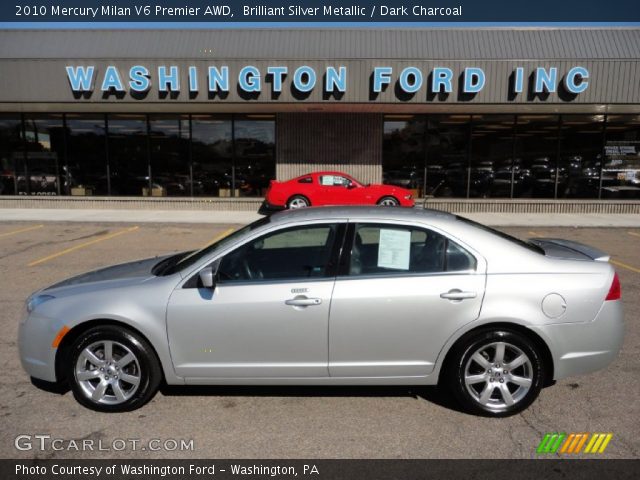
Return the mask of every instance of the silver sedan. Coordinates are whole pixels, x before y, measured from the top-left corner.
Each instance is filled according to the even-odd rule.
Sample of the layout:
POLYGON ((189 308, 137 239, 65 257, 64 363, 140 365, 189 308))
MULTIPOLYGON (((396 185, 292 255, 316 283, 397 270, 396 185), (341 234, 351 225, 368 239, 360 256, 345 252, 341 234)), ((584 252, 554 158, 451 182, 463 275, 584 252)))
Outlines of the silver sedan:
POLYGON ((258 221, 201 250, 109 267, 77 276, 34 293, 28 300, 18 335, 22 365, 30 376, 49 382, 67 382, 80 403, 94 410, 116 412, 142 407, 156 392, 162 380, 169 384, 316 385, 446 385, 467 411, 488 416, 507 416, 523 410, 535 400, 542 387, 558 379, 602 369, 615 358, 623 340, 623 314, 618 277, 605 254, 583 244, 559 239, 535 239, 525 242, 451 214, 427 210, 374 207, 328 208, 283 212, 258 221))

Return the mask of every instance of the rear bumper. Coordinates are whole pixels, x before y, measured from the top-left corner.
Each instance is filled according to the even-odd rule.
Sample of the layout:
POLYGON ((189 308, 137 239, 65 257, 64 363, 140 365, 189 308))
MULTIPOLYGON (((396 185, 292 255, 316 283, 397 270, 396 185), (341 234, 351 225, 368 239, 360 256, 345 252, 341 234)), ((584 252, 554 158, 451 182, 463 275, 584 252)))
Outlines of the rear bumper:
POLYGON ((546 340, 552 353, 554 364, 554 379, 557 380, 571 376, 589 373, 605 368, 615 359, 622 346, 624 333, 624 314, 621 300, 604 302, 602 307, 595 319, 587 323, 555 324, 536 327, 532 328, 546 340))
POLYGON ((261 205, 258 210, 258 213, 262 215, 269 215, 286 209, 286 207, 284 206, 279 206, 273 205, 269 203, 265 200, 261 205))

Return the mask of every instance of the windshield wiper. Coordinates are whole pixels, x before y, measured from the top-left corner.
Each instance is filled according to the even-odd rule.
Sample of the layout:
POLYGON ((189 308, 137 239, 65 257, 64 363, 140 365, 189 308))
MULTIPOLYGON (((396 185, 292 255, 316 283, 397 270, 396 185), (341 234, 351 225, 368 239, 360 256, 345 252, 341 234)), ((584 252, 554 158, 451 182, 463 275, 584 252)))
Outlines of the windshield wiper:
POLYGON ((188 251, 186 252, 182 252, 166 258, 157 263, 152 269, 151 272, 153 275, 160 276, 164 275, 165 272, 172 267, 182 259, 186 256, 192 252, 188 251))

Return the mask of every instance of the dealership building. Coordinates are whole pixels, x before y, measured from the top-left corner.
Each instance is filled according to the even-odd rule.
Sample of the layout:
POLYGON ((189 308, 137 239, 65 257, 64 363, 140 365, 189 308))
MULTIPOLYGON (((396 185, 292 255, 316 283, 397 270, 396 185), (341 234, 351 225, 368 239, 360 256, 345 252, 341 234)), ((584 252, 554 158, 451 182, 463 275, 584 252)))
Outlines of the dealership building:
POLYGON ((364 182, 401 184, 433 203, 563 204, 614 205, 621 212, 640 201, 640 28, 530 28, 394 29, 55 30, 6 30, 0 32, 0 200, 15 202, 43 201, 202 203, 236 209, 257 205, 271 179, 284 180, 316 170, 340 170, 364 182))

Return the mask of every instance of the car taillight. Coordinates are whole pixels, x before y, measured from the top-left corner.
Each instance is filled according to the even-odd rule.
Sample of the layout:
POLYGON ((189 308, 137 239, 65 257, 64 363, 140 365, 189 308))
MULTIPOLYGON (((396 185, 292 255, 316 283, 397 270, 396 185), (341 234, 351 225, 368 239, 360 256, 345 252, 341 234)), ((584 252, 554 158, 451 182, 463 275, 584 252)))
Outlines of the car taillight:
POLYGON ((621 297, 621 287, 619 279, 617 272, 614 273, 614 277, 605 301, 619 300, 621 297))

